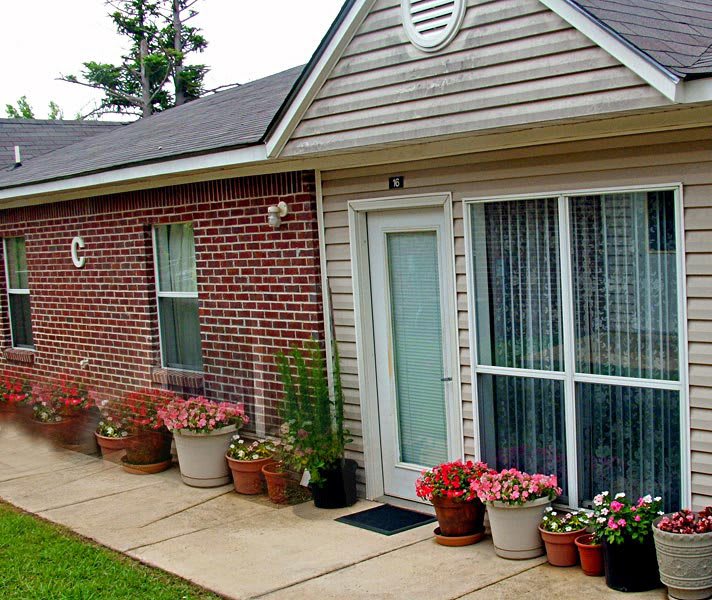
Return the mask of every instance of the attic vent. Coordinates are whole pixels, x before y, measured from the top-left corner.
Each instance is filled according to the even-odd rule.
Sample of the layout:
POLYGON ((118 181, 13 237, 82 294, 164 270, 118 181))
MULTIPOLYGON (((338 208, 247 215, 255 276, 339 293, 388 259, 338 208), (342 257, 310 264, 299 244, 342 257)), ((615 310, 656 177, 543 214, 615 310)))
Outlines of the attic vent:
POLYGON ((466 12, 466 0, 401 0, 402 15, 404 28, 411 42, 420 49, 428 52, 432 52, 442 49, 456 36, 460 29, 466 12))

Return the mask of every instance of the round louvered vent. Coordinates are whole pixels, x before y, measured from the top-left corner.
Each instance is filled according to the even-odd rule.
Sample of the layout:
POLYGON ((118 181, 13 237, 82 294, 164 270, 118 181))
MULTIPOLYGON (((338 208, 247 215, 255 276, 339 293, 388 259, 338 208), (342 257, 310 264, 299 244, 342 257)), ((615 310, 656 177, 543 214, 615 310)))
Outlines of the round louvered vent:
POLYGON ((402 15, 405 31, 413 44, 424 51, 437 51, 447 45, 458 33, 462 24, 466 10, 466 0, 401 0, 402 15))

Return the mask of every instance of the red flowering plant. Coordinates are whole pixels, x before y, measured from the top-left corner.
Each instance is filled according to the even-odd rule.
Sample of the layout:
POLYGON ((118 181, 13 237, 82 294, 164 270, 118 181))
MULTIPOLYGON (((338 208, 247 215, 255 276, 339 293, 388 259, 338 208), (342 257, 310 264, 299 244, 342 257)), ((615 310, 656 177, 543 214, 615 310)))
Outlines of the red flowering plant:
POLYGON ((55 382, 43 384, 33 384, 30 402, 33 408, 33 419, 42 422, 59 422, 64 417, 70 417, 90 408, 93 404, 89 397, 89 391, 85 384, 78 380, 65 375, 55 382))
POLYGON ((422 471, 421 475, 417 480, 415 486, 417 496, 425 500, 432 501, 434 496, 457 500, 464 502, 472 502, 478 498, 470 484, 485 474, 493 472, 486 463, 469 461, 455 460, 457 461, 441 464, 431 469, 422 471))
POLYGON ((145 388, 140 390, 127 393, 118 406, 113 407, 125 424, 131 435, 146 430, 159 430, 164 428, 164 420, 158 413, 159 409, 178 398, 177 394, 171 391, 149 388, 145 388))
POLYGON ((4 371, 0 377, 0 403, 10 407, 29 400, 31 388, 28 381, 16 375, 9 371, 4 371))
POLYGON ((238 428, 249 421, 242 404, 212 401, 201 396, 190 398, 186 400, 177 397, 157 409, 157 417, 162 420, 167 428, 172 431, 181 430, 186 430, 196 433, 208 433, 217 429, 236 424, 238 428))
POLYGON ((604 540, 611 544, 620 544, 630 540, 642 543, 650 538, 652 534, 652 522, 664 513, 660 510, 663 502, 660 497, 653 498, 649 495, 640 498, 636 501, 631 500, 623 493, 617 493, 613 498, 607 490, 594 497, 593 502, 593 516, 594 534, 597 540, 604 540))
POLYGON ((562 493, 555 475, 531 474, 512 468, 503 470, 500 472, 484 473, 481 478, 472 481, 471 488, 477 495, 482 502, 501 502, 511 505, 522 505, 541 498, 547 498, 552 501, 562 493))
POLYGON ((662 517, 656 526, 659 530, 671 533, 680 534, 697 534, 712 533, 712 506, 709 506, 698 513, 685 509, 662 517))

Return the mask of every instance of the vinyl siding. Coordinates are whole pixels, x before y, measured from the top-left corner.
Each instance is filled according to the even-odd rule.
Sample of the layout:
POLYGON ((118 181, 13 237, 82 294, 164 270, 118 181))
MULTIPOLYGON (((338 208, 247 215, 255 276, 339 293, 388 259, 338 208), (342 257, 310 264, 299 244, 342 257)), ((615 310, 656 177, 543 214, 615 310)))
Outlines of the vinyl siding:
POLYGON ((349 454, 363 463, 354 321, 354 301, 351 274, 347 201, 402 195, 451 192, 453 196, 460 362, 463 425, 466 455, 473 456, 477 442, 474 427, 470 360, 463 210, 462 198, 605 188, 620 186, 683 183, 684 192, 688 314, 692 488, 694 505, 702 507, 712 502, 712 142, 712 127, 683 131, 641 135, 461 156, 408 163, 322 172, 327 274, 332 299, 337 341, 341 352, 350 428, 355 435, 349 454), (405 175, 406 189, 400 192, 388 191, 388 175, 405 175))
POLYGON ((284 156, 330 151, 556 120, 668 105, 668 100, 537 0, 470 0, 463 28, 451 44, 436 54, 421 52, 407 40, 400 18, 399 0, 377 0, 298 126, 286 148, 284 156))

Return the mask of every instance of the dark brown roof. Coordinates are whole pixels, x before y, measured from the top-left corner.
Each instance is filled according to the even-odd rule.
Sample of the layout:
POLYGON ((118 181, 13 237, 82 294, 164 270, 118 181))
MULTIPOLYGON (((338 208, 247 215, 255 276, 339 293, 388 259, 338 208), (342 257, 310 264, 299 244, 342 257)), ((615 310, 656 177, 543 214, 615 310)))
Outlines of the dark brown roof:
POLYGON ((0 120, 0 170, 13 167, 15 163, 15 157, 14 146, 20 146, 22 161, 28 160, 32 158, 75 143, 89 137, 114 129, 122 124, 114 122, 59 120, 17 119, 4 119, 0 120))
POLYGON ((26 162, 19 168, 0 173, 0 189, 112 170, 117 168, 248 146, 260 143, 302 71, 301 66, 199 99, 186 104, 131 123, 119 129, 90 138, 26 162))
POLYGON ((570 0, 629 44, 645 54, 661 66, 683 79, 712 75, 712 0, 570 0))

